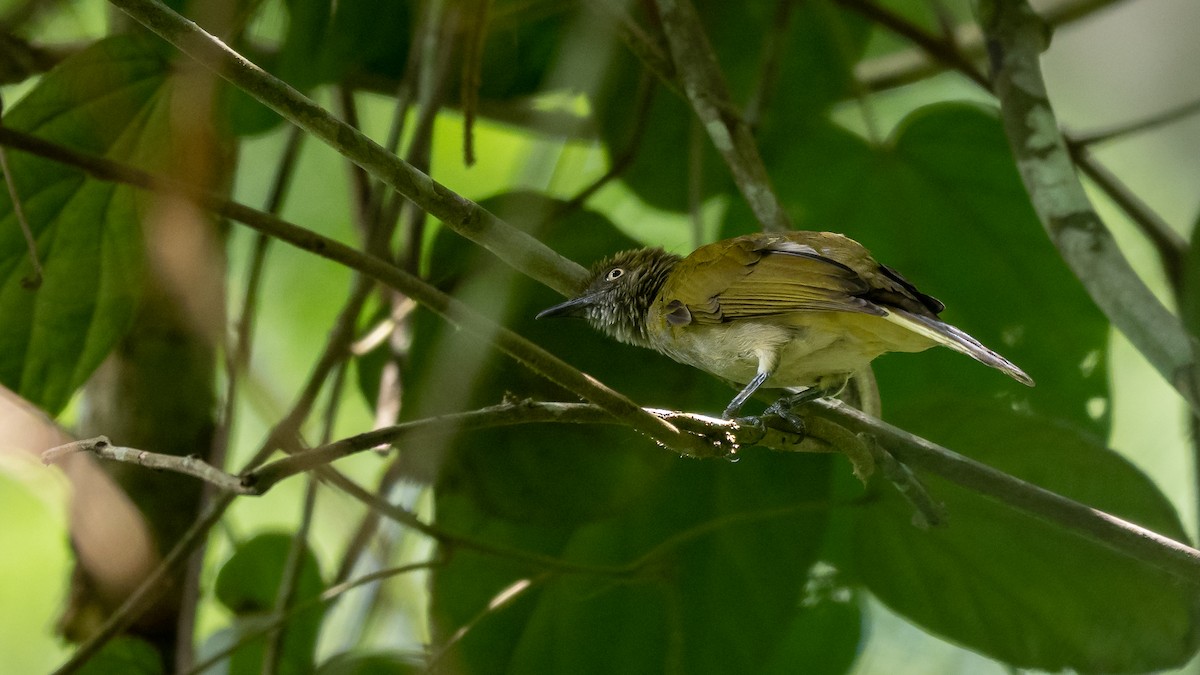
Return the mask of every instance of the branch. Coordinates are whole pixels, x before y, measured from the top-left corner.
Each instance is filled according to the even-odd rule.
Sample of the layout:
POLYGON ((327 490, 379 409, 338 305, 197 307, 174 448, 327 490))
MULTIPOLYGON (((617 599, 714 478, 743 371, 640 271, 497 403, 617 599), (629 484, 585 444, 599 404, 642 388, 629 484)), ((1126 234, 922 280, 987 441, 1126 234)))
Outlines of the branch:
POLYGON ((213 485, 225 491, 243 494, 248 493, 241 485, 238 478, 213 466, 197 456, 183 456, 151 452, 138 449, 112 445, 106 436, 72 442, 46 450, 42 455, 42 462, 47 465, 57 463, 67 456, 82 452, 88 452, 100 458, 193 476, 213 485))
POLYGON ((729 167, 735 182, 760 223, 767 231, 786 231, 794 228, 774 192, 751 130, 734 105, 726 81, 691 0, 655 0, 677 74, 685 94, 714 145, 729 167))
POLYGON ((1144 118, 1113 126, 1109 128, 1085 134, 1078 134, 1073 137, 1072 141, 1075 146, 1088 146, 1096 144, 1100 144, 1126 136, 1149 131, 1181 120, 1200 113, 1200 97, 1180 105, 1151 115, 1144 118))
POLYGON ((870 435, 905 465, 924 470, 1018 510, 1168 573, 1194 587, 1200 587, 1200 551, 1147 529, 1044 489, 973 460, 865 414, 838 401, 823 398, 802 409, 807 422, 810 416, 827 420, 854 432, 870 435))
POLYGON ((113 638, 128 629, 154 599, 167 587, 176 569, 185 563, 193 550, 212 526, 216 524, 235 497, 234 493, 226 493, 216 497, 202 514, 179 539, 159 564, 112 614, 105 619, 103 625, 75 650, 64 664, 54 671, 53 675, 67 675, 80 669, 113 638))
MULTIPOLYGON (((113 445, 103 436, 58 446, 42 453, 43 462, 51 465, 69 454, 89 452, 101 458, 189 475, 200 479, 224 491, 242 495, 262 495, 283 479, 327 465, 337 460, 366 450, 394 444, 415 434, 448 434, 468 430, 536 423, 624 424, 594 404, 520 401, 503 403, 478 410, 426 418, 374 430, 291 454, 238 476, 223 471, 196 457, 181 457, 113 445)), ((829 452, 823 444, 793 432, 768 426, 747 424, 695 414, 647 408, 646 412, 693 434, 708 439, 714 448, 723 449, 726 455, 736 453, 739 448, 754 445, 788 451, 829 452)))
POLYGON ((1065 135, 1068 150, 1074 163, 1130 217, 1155 249, 1168 280, 1177 298, 1183 289, 1189 245, 1186 239, 1177 232, 1090 153, 1086 144, 1065 135))
POLYGON ((474 202, 459 195, 397 157, 363 134, 334 116, 281 80, 266 72, 190 21, 156 0, 110 0, 114 5, 174 46, 288 120, 321 140, 463 236, 483 246, 518 271, 565 295, 575 293, 586 281, 586 270, 560 255, 535 238, 511 226, 474 202))
POLYGON ((351 269, 401 292, 449 321, 497 348, 535 372, 594 403, 633 428, 684 454, 707 456, 714 450, 704 439, 680 430, 664 420, 644 411, 626 397, 510 330, 496 324, 455 299, 386 261, 271 215, 190 186, 155 177, 141 170, 102 158, 79 152, 0 126, 0 145, 13 147, 79 168, 99 179, 127 184, 151 190, 166 190, 188 196, 207 208, 223 216, 351 269))
MULTIPOLYGON (((855 69, 857 78, 871 91, 880 91, 902 86, 925 79, 954 67, 952 63, 938 58, 923 47, 911 48, 860 62, 855 69)), ((1039 4, 1042 9, 1042 16, 1050 26, 1059 26, 1068 24, 1114 4, 1120 0, 1048 0, 1039 4)), ((977 24, 971 22, 959 26, 951 32, 952 40, 967 62, 974 64, 984 58, 984 40, 977 24)), ((846 7, 851 4, 842 2, 846 7)))
MULTIPOLYGON (((958 48, 959 38, 955 37, 953 41, 937 37, 926 32, 903 17, 875 4, 869 0, 836 0, 838 4, 857 13, 914 43, 925 57, 943 69, 947 68, 957 70, 985 89, 989 89, 987 78, 970 57, 958 48)), ((872 76, 868 73, 863 78, 867 80, 869 89, 875 88, 871 81, 872 76)))
MULTIPOLYGON (((803 438, 783 430, 670 411, 651 411, 699 434, 725 434, 731 446, 757 445, 783 451, 826 452, 844 445, 835 436, 853 434, 868 436, 906 466, 921 469, 1178 577, 1191 585, 1200 586, 1200 551, 1129 522, 1021 480, 893 426, 836 400, 822 399, 799 409, 811 434, 803 438)), ((226 487, 233 494, 262 494, 279 481, 298 472, 319 468, 348 454, 395 442, 402 437, 418 431, 444 432, 449 427, 477 429, 500 425, 553 422, 613 424, 614 420, 597 407, 585 404, 525 402, 502 404, 470 412, 424 419, 366 433, 277 460, 239 478, 216 470, 184 471, 226 487)), ((362 500, 377 506, 386 514, 446 544, 464 546, 486 554, 519 557, 552 570, 612 573, 615 568, 577 568, 560 561, 513 550, 494 548, 441 531, 407 514, 397 515, 391 505, 335 479, 335 484, 362 500)), ((941 508, 926 495, 911 495, 923 517, 938 516, 941 508)), ((68 452, 93 449, 100 438, 59 447, 46 453, 54 458, 68 452)), ((169 461, 182 465, 185 458, 125 450, 125 461, 131 461, 129 452, 164 458, 164 465, 141 463, 170 469, 169 461)))
POLYGON ((1047 39, 1046 27, 1024 0, 980 0, 977 10, 986 35, 993 73, 993 86, 1001 106, 1002 121, 1022 177, 1038 215, 1060 254, 1110 321, 1121 330, 1189 404, 1194 412, 1200 410, 1200 375, 1192 340, 1179 319, 1163 306, 1139 278, 1092 207, 1079 180, 1068 149, 1050 105, 1038 61, 1047 39))

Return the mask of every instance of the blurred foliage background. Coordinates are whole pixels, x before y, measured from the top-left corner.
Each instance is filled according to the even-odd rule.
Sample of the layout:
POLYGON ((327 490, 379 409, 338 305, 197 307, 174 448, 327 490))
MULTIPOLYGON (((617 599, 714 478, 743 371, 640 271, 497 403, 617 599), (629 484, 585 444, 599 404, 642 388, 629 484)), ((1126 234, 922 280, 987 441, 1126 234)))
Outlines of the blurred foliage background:
MULTIPOLYGON (((746 451, 738 463, 681 460, 622 428, 529 424, 404 442, 389 458, 368 452, 337 463, 348 477, 459 537, 594 568, 584 574, 457 547, 447 561, 344 594, 334 604, 297 613, 281 646, 280 672, 410 672, 433 661, 453 672, 625 672, 1000 673, 1011 669, 1184 673, 1197 643, 1195 591, 1107 551, 933 478, 929 486, 952 512, 952 528, 926 534, 909 525, 910 509, 883 486, 857 487, 844 459, 746 451)), ((797 227, 845 232, 948 306, 945 317, 1006 354, 1039 381, 1029 392, 949 351, 885 357, 877 365, 885 419, 984 462, 1182 540, 1197 534, 1193 443, 1183 403, 1093 305, 1045 236, 1016 173, 991 94, 953 70, 909 68, 914 45, 894 30, 896 21, 933 36, 973 22, 969 3, 952 0, 810 0, 734 3, 694 0, 736 101, 751 124, 774 188, 797 227)), ((382 143, 403 119, 401 154, 445 185, 582 264, 629 246, 658 245, 683 253, 704 242, 759 228, 686 101, 657 80, 618 37, 622 15, 654 33, 645 5, 556 1, 371 2, 272 1, 172 4, 248 56, 382 143)), ((226 401, 231 371, 240 384, 215 433, 228 433, 228 470, 241 468, 296 399, 356 285, 351 271, 286 245, 263 246, 255 233, 15 152, 9 158, 46 266, 38 301, 19 287, 29 261, 8 200, 1 240, 0 381, 69 428, 84 428, 120 396, 78 389, 110 352, 125 356, 159 285, 199 342, 197 388, 212 387, 207 416, 226 401), (265 251, 250 359, 226 371, 254 260, 265 251), (199 238, 161 223, 191 222, 199 238)), ((283 159, 297 149, 281 217, 354 246, 394 203, 335 152, 233 89, 212 83, 177 53, 99 0, 6 1, 0 7, 13 72, 4 76, 5 125, 219 191, 254 207, 268 203, 283 159)), ((373 514, 339 491, 293 477, 259 498, 238 498, 209 537, 194 587, 196 660, 213 654, 270 616, 295 532, 307 533, 289 605, 304 602, 336 582, 434 556, 430 539, 373 514)), ((494 405, 509 396, 571 401, 575 398, 390 292, 370 291, 354 315, 355 351, 325 388, 302 431, 311 444, 394 422, 494 405)), ((1141 121, 1200 100, 1199 5, 1189 0, 1041 1, 1034 8, 1060 18, 1042 65, 1062 125, 1081 136, 1141 121)), ((558 296, 396 200, 398 231, 376 250, 645 405, 713 412, 729 397, 729 388, 702 374, 592 335, 584 326, 534 323, 531 316, 558 296)), ((71 587, 71 484, 19 442, 5 438, 0 456, 0 664, 6 672, 48 672, 73 652, 54 632, 71 587)), ((1197 219, 1200 116, 1190 115, 1093 145, 1094 156, 1184 239, 1197 219)), ((1176 296, 1151 245, 1110 195, 1088 183, 1094 204, 1145 281, 1170 305, 1176 296)), ((143 663, 141 646, 122 642, 93 670, 143 663)), ((236 651, 225 672, 259 672, 262 643, 236 651)), ((169 512, 155 495, 142 510, 169 512)), ((163 475, 132 467, 152 486, 163 475)))

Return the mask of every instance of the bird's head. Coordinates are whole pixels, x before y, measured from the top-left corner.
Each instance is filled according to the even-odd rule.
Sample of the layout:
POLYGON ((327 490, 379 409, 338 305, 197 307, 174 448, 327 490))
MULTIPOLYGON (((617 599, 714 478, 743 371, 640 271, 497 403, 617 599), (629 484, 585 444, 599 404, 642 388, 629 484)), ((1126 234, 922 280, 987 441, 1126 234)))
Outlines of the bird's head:
POLYGON ((540 312, 536 318, 559 317, 584 317, 593 327, 622 342, 645 347, 649 346, 646 329, 646 314, 670 272, 681 258, 657 248, 645 248, 621 252, 599 262, 591 267, 588 283, 580 293, 571 299, 540 312))

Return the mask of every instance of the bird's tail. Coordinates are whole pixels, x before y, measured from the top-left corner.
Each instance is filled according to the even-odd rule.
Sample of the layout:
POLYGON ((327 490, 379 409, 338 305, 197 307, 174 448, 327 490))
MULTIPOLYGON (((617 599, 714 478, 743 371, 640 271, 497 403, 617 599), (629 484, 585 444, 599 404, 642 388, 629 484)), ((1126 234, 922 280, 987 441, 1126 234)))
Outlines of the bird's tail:
POLYGON ((1034 381, 1021 369, 965 332, 936 318, 923 316, 889 306, 889 320, 899 324, 937 343, 967 355, 1010 376, 1014 379, 1028 386, 1034 386, 1034 381))

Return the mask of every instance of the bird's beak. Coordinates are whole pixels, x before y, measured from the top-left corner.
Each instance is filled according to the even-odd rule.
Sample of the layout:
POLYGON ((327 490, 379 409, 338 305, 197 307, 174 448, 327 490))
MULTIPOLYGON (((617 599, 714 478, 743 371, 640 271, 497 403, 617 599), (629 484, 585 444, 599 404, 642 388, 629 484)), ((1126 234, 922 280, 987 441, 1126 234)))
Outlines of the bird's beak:
POLYGON ((585 294, 546 309, 537 314, 535 318, 539 319, 557 317, 575 317, 580 318, 584 317, 587 308, 596 303, 597 298, 597 294, 585 294))

